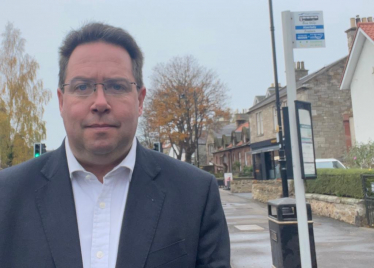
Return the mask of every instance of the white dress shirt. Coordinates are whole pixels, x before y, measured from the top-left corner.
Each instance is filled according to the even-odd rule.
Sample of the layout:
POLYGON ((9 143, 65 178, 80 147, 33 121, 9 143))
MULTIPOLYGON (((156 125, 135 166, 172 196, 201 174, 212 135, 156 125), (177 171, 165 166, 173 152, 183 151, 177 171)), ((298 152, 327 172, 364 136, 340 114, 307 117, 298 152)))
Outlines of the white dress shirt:
POLYGON ((76 210, 80 242, 83 264, 83 268, 114 268, 116 264, 121 227, 130 183, 135 163, 136 153, 136 138, 134 137, 133 143, 129 153, 123 161, 104 176, 102 184, 95 175, 85 170, 79 163, 74 156, 68 142, 68 137, 65 141, 66 154, 70 177, 71 178, 76 210))

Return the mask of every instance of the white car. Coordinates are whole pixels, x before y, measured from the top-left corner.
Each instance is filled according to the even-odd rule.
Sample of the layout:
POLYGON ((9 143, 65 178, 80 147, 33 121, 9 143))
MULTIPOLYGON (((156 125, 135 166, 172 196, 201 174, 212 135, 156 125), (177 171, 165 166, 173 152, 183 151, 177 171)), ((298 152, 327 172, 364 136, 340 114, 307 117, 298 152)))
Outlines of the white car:
POLYGON ((331 158, 329 159, 316 159, 316 168, 318 169, 327 168, 342 169, 346 169, 346 168, 340 161, 336 159, 331 158))

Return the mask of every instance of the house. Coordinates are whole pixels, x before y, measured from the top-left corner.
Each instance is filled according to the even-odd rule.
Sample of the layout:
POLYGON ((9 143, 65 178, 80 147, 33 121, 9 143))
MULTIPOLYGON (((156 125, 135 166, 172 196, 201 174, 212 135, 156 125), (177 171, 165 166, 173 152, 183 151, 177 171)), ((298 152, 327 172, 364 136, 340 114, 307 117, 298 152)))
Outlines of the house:
MULTIPOLYGON (((174 144, 173 145, 169 142, 171 141, 165 141, 162 145, 162 152, 167 155, 168 155, 173 158, 177 159, 177 155, 179 154, 179 150, 178 146, 174 144)), ((181 157, 181 161, 185 162, 185 153, 183 150, 181 157)))
MULTIPOLYGON (((346 118, 351 112, 352 108, 350 90, 344 91, 340 90, 340 82, 347 58, 346 56, 310 74, 305 67, 304 62, 297 62, 295 68, 297 95, 297 99, 311 103, 316 158, 333 158, 342 159, 348 149, 351 145, 351 135, 349 123, 346 118)), ((257 179, 271 179, 280 177, 279 168, 279 143, 277 139, 277 124, 276 99, 273 89, 273 84, 267 91, 265 98, 261 100, 258 96, 255 97, 254 104, 248 111, 249 117, 249 124, 251 128, 250 135, 250 145, 255 177, 257 179)), ((287 86, 280 88, 280 102, 282 107, 287 106, 287 86)), ((347 33, 348 43, 351 39, 351 32, 347 33)), ((288 169, 292 168, 291 162, 287 162, 288 169)))
POLYGON ((352 45, 348 59, 347 59, 341 82, 340 89, 345 90, 350 90, 352 100, 353 120, 351 117, 351 133, 353 138, 352 143, 366 143, 374 140, 374 122, 371 117, 373 113, 370 111, 374 111, 373 105, 374 95, 374 23, 371 16, 368 18, 363 18, 361 23, 360 17, 356 19, 351 19, 351 32, 354 32, 354 36, 352 39, 352 45))
POLYGON ((212 144, 213 152, 213 161, 215 168, 215 172, 234 172, 234 163, 237 162, 239 163, 239 171, 243 170, 244 166, 252 166, 251 156, 249 152, 250 150, 250 135, 248 118, 248 114, 236 114, 236 123, 226 124, 220 131, 215 133, 214 143, 212 144))

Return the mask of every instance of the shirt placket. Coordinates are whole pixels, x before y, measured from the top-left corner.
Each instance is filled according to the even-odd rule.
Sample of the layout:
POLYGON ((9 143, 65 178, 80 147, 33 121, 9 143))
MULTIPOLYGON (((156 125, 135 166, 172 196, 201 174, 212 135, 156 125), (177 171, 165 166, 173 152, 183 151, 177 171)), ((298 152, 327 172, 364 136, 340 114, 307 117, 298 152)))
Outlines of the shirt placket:
POLYGON ((110 211, 111 203, 112 189, 111 185, 112 183, 110 179, 104 177, 104 181, 103 183, 101 192, 95 205, 93 221, 92 237, 91 258, 91 268, 109 268, 109 255, 110 233, 110 211))

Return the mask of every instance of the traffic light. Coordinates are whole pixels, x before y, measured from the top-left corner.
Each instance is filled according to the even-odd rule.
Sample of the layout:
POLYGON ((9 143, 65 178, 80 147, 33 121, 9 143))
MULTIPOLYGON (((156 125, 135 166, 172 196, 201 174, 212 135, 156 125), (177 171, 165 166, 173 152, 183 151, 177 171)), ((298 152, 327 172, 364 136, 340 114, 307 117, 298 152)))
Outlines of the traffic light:
POLYGON ((34 143, 34 158, 39 157, 41 154, 41 149, 40 145, 42 144, 38 143, 34 143))
POLYGON ((46 149, 46 145, 43 143, 41 143, 41 154, 45 154, 47 152, 46 149))
POLYGON ((160 142, 154 142, 153 145, 153 147, 154 145, 153 150, 160 152, 161 152, 161 146, 160 142))
POLYGON ((46 153, 47 152, 46 149, 46 145, 43 143, 34 143, 34 158, 41 156, 41 155, 46 153))

